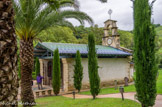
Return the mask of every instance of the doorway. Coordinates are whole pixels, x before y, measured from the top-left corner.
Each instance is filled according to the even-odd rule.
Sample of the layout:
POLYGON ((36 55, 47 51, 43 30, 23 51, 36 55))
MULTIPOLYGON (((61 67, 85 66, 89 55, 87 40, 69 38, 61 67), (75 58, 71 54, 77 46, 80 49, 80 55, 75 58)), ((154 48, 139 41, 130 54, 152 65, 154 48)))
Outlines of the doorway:
MULTIPOLYGON (((52 61, 48 61, 47 66, 47 80, 48 78, 47 82, 48 80, 47 85, 52 86, 52 78, 53 66, 53 62, 52 61)), ((64 76, 63 69, 63 64, 61 58, 60 61, 60 71, 61 75, 60 73, 61 80, 61 84, 60 87, 63 91, 64 82, 64 78, 63 74, 64 76)))

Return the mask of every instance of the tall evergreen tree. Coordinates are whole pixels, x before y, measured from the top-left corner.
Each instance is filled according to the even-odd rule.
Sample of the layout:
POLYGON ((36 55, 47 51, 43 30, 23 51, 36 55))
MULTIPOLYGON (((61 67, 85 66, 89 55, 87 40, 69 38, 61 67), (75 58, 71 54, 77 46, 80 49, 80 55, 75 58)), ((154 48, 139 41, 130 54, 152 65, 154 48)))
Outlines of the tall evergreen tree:
POLYGON ((153 106, 155 102, 156 96, 156 83, 157 67, 155 59, 155 32, 154 27, 151 22, 151 16, 152 12, 151 10, 152 6, 149 5, 149 0, 135 0, 134 7, 135 24, 134 28, 134 57, 136 74, 136 78, 135 85, 137 93, 137 98, 139 102, 141 102, 142 107, 144 107, 153 106))
POLYGON ((59 94, 60 90, 61 77, 60 70, 60 63, 59 52, 58 47, 54 52, 53 63, 53 67, 52 80, 53 91, 56 96, 59 94))
POLYGON ((79 93, 82 85, 83 73, 83 67, 81 63, 81 57, 79 49, 76 54, 75 62, 74 69, 74 85, 75 87, 78 91, 79 93))
POLYGON ((37 77, 39 73, 40 75, 40 65, 38 57, 36 57, 35 64, 36 62, 35 67, 36 75, 37 77))
POLYGON ((98 73, 98 65, 96 52, 95 45, 95 39, 93 34, 91 34, 93 33, 89 34, 88 39, 88 69, 89 75, 90 87, 90 91, 93 97, 94 100, 95 98, 99 93, 100 91, 100 79, 98 73))

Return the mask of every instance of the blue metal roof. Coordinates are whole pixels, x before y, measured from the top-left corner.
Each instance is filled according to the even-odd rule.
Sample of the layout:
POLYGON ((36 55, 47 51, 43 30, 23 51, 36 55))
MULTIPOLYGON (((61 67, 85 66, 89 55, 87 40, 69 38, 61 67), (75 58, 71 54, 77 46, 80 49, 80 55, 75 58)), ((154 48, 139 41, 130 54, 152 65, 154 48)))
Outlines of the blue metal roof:
MULTIPOLYGON (((56 49, 58 48, 59 50, 59 52, 61 55, 76 54, 77 50, 79 50, 82 56, 83 55, 87 55, 88 53, 88 45, 86 44, 77 44, 61 43, 45 42, 41 42, 43 43, 38 43, 36 47, 34 48, 37 49, 40 47, 49 51, 52 52, 56 49)), ((133 54, 126 52, 125 52, 116 48, 115 48, 108 46, 96 45, 96 49, 98 56, 130 56, 133 54)))

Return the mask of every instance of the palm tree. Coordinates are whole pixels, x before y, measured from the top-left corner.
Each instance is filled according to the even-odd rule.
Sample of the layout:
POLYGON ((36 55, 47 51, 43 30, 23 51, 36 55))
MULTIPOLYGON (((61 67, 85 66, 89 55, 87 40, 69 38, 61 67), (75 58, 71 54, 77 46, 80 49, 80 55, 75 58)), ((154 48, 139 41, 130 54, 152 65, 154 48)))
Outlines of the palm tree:
POLYGON ((14 17, 12 5, 12 1, 10 0, 2 0, 4 1, 0 1, 0 107, 6 107, 5 103, 6 104, 10 104, 8 106, 12 107, 12 104, 15 107, 19 106, 17 104, 18 84, 17 69, 17 45, 15 33, 14 28, 14 17))
MULTIPOLYGON (((51 5, 49 5, 42 0, 15 0, 14 3, 14 7, 16 15, 15 19, 16 21, 16 34, 20 39, 20 53, 21 73, 21 97, 23 104, 30 104, 35 103, 31 85, 33 62, 33 40, 37 37, 40 32, 47 29, 52 26, 68 26, 72 27, 73 25, 65 19, 70 18, 74 18, 78 20, 81 24, 84 24, 84 21, 88 21, 90 24, 94 24, 91 18, 86 14, 82 12, 76 11, 78 10, 65 10, 64 7, 75 7, 75 9, 77 9, 78 5, 76 5, 76 0, 59 0, 59 4, 55 8, 55 3, 51 3, 47 2, 51 5)), ((50 0, 46 0, 44 1, 48 1, 50 0)))

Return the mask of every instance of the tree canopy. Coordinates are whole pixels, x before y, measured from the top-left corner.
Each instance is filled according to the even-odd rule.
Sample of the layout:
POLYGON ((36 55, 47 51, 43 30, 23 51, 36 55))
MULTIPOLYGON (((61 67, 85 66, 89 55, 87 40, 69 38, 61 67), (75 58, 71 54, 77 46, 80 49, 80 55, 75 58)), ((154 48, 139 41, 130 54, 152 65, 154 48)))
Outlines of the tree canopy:
MULTIPOLYGON (((66 27, 63 27, 59 26, 57 27, 51 27, 48 29, 41 32, 38 36, 39 40, 42 42, 53 42, 68 43, 78 43, 77 37, 76 39, 74 35, 73 36, 73 32, 70 28, 66 27)), ((38 41, 37 39, 36 44, 38 41)))

